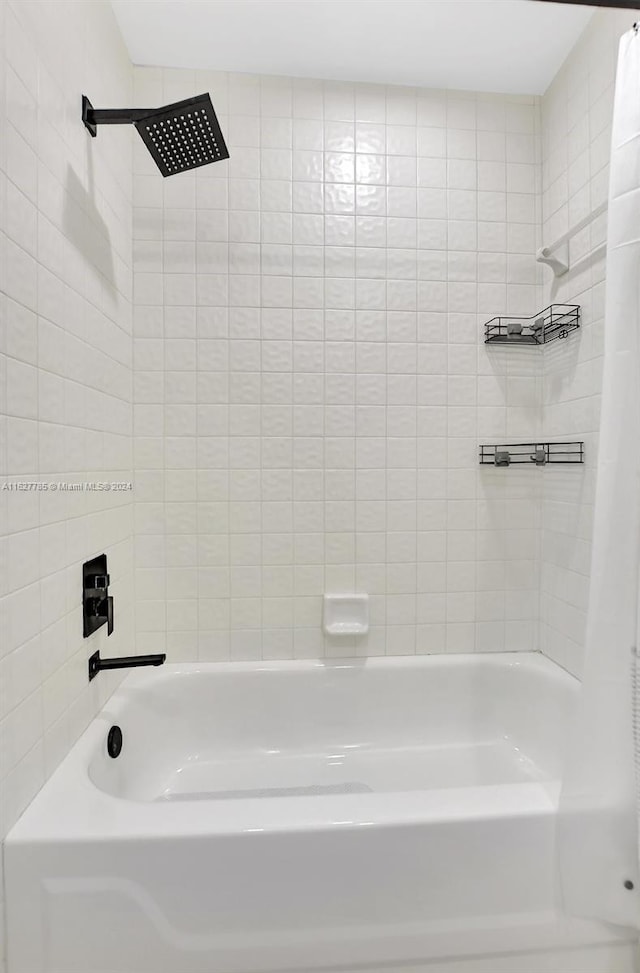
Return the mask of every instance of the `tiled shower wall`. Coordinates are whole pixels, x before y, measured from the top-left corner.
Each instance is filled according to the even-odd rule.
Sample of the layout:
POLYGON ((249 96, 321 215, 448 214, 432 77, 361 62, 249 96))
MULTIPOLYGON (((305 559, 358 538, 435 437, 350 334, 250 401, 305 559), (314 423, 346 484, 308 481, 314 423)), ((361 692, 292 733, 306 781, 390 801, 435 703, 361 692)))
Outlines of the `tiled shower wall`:
MULTIPOLYGON (((109 641, 109 651, 129 650, 132 640, 132 493, 51 490, 49 484, 132 480, 131 255, 132 132, 114 129, 92 141, 80 120, 80 101, 83 90, 98 104, 131 103, 132 69, 108 2, 68 4, 11 0, 0 5, 0 495, 0 840, 106 698, 115 681, 109 678, 88 685, 80 606, 82 561, 103 550, 108 552, 118 606, 116 631, 109 641)), ((93 638, 93 649, 104 643, 102 632, 93 638)))
POLYGON ((162 104, 209 89, 231 150, 231 160, 162 181, 141 144, 134 150, 136 621, 139 650, 167 649, 171 659, 238 659, 534 648, 537 644, 539 523, 542 479, 535 471, 478 469, 477 443, 539 436, 543 356, 519 349, 509 354, 483 346, 481 325, 494 314, 535 312, 539 157, 538 99, 142 68, 135 70, 135 104, 162 104), (322 593, 355 591, 371 595, 371 634, 357 641, 324 639, 321 628, 322 593))
MULTIPOLYGON (((570 250, 571 272, 556 280, 546 270, 542 301, 547 304, 552 300, 581 305, 583 328, 579 334, 544 349, 543 429, 550 438, 585 440, 586 469, 546 470, 544 477, 542 536, 540 647, 547 654, 577 674, 581 673, 588 596, 602 369, 605 287, 606 214, 602 216, 572 240, 570 250)), ((593 19, 541 102, 543 154, 542 178, 543 242, 548 245, 607 199, 613 98, 618 45, 621 34, 632 27, 632 12, 601 11, 593 19)))

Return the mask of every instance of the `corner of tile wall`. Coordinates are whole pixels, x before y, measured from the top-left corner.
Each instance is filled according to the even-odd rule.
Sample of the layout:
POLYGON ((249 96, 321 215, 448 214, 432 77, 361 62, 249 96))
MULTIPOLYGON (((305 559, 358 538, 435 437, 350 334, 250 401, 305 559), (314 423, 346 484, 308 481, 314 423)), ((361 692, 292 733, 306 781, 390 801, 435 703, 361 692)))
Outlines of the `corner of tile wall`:
MULTIPOLYGON (((92 141, 80 120, 81 95, 85 91, 99 104, 130 103, 133 72, 108 1, 68 5, 10 0, 0 5, 0 218, 0 681, 0 738, 0 840, 6 833, 104 702, 117 681, 111 678, 88 685, 86 666, 89 646, 82 638, 81 565, 86 558, 103 550, 109 555, 117 615, 116 631, 107 648, 130 652, 133 639, 133 493, 52 490, 48 484, 132 480, 132 132, 115 130, 92 141)), ((105 641, 99 632, 91 648, 105 641)))

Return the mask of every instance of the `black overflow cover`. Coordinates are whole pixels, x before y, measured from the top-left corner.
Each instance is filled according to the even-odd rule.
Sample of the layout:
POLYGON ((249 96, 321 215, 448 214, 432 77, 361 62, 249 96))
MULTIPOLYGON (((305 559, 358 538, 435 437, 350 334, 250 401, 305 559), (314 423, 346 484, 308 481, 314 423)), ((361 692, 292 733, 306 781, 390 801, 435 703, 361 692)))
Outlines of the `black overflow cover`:
POLYGON ((111 758, 117 758, 121 752, 123 739, 122 731, 119 726, 113 725, 109 731, 107 741, 107 747, 108 753, 111 758))

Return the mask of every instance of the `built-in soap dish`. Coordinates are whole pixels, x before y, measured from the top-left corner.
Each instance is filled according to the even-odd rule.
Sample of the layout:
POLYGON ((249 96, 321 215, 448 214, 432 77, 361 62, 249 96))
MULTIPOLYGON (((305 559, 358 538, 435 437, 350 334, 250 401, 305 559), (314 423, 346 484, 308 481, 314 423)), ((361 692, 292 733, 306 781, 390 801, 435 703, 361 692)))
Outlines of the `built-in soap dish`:
POLYGON ((367 634, 369 627, 369 599, 367 594, 324 594, 324 603, 323 627, 326 634, 350 636, 367 634))

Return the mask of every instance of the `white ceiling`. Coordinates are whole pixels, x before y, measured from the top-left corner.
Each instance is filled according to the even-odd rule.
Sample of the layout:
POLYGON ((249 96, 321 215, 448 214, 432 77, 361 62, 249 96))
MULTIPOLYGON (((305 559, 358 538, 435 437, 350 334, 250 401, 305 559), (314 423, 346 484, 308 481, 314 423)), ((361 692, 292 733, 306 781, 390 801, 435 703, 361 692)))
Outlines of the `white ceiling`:
POLYGON ((141 64, 445 88, 536 94, 544 92, 592 15, 593 7, 531 0, 111 0, 133 63, 141 64))

